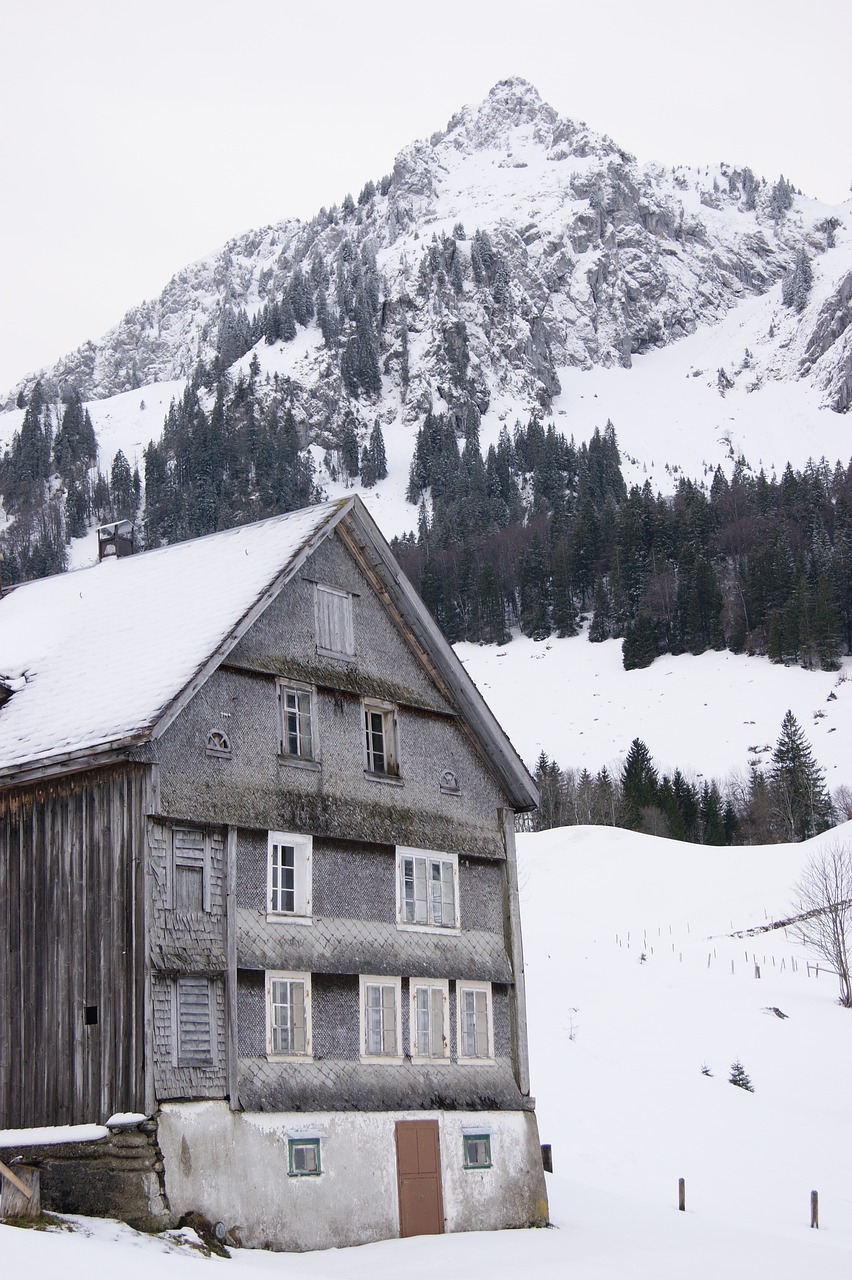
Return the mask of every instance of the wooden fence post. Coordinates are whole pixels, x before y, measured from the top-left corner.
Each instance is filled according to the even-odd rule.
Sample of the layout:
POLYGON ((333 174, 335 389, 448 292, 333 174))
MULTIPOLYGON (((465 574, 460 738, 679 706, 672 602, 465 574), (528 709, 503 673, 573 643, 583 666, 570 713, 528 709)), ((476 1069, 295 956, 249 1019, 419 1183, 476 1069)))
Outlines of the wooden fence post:
POLYGON ((678 1209, 681 1211, 685 1211, 685 1179, 681 1177, 678 1181, 678 1209))
POLYGON ((818 1192, 812 1189, 810 1196, 811 1218, 810 1226, 815 1229, 819 1229, 819 1219, 818 1192))
POLYGON ((41 1216, 40 1173, 38 1169, 27 1166, 16 1166, 14 1171, 0 1162, 0 1218, 36 1218, 41 1216))

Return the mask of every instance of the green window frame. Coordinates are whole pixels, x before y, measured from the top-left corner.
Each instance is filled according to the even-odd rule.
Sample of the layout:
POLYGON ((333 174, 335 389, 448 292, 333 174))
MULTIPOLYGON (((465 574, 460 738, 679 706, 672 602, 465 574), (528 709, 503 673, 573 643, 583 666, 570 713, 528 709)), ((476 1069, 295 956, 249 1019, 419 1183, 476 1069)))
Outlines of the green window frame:
POLYGON ((463 1134, 463 1145, 464 1169, 482 1169, 492 1167, 490 1134, 463 1134))
POLYGON ((320 1176, 322 1172, 321 1161, 321 1140, 317 1138, 288 1139, 289 1177, 311 1177, 320 1176))

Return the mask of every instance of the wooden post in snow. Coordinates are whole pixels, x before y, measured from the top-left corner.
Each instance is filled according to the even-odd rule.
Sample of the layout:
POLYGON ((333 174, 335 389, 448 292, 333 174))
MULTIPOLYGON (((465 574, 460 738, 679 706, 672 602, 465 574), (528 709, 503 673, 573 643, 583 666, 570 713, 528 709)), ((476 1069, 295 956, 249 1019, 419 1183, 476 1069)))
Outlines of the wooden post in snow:
POLYGON ((685 1212, 685 1179, 681 1177, 678 1181, 678 1209, 685 1212))
POLYGON ((41 1216, 40 1173, 38 1169, 21 1165, 12 1170, 0 1161, 0 1218, 36 1218, 41 1216))
POLYGON ((818 1193, 816 1190, 812 1190, 810 1195, 811 1215, 810 1227, 815 1229, 819 1229, 819 1218, 818 1193))

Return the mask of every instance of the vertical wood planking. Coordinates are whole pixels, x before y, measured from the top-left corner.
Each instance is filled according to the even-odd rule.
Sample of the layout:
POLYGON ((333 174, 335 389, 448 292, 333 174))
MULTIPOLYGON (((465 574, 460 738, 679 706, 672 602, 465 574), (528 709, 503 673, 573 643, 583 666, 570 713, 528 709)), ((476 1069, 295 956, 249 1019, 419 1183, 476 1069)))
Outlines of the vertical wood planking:
POLYGON ((7 957, 0 974, 0 1041, 4 1049, 0 1071, 0 1128, 103 1120, 115 1110, 139 1111, 144 1105, 144 857, 145 807, 148 788, 145 767, 127 765, 11 790, 0 795, 0 929, 7 940, 7 957), (84 1026, 85 1005, 98 1005, 98 1023, 84 1026))

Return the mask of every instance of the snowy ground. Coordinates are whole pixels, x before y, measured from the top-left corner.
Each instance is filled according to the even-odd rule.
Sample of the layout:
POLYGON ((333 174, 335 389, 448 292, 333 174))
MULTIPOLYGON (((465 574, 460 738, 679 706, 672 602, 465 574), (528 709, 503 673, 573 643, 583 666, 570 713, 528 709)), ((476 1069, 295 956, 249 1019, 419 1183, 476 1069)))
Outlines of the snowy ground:
MULTIPOLYGON (((548 1280, 647 1280, 738 1280, 765 1274, 775 1280, 845 1280, 852 1266, 852 1196, 847 1168, 852 1122, 848 1077, 852 1048, 852 1013, 837 1006, 835 979, 808 971, 807 957, 782 930, 742 940, 728 935, 784 915, 809 845, 710 850, 604 828, 570 828, 519 838, 521 889, 527 963, 532 1076, 542 1140, 552 1144, 555 1172, 547 1177, 554 1230, 424 1238, 307 1255, 236 1253, 232 1262, 206 1261, 184 1240, 145 1238, 118 1224, 76 1219, 74 1232, 47 1234, 0 1227, 4 1275, 123 1276, 125 1280, 200 1275, 199 1267, 228 1268, 224 1275, 276 1275, 284 1280, 432 1279, 437 1271, 451 1279, 486 1273, 498 1280, 534 1273, 548 1280), (749 1094, 728 1084, 730 1065, 740 1059, 756 1090, 749 1094), (820 1192, 820 1231, 809 1229, 810 1190, 820 1192), (686 1178, 686 1213, 677 1210, 677 1178, 686 1178)), ((852 823, 815 843, 852 836, 852 823)))
POLYGON ((535 642, 516 633, 511 643, 503 647, 460 644, 454 648, 525 762, 531 768, 542 750, 564 768, 619 769, 634 736, 644 740, 660 770, 723 779, 735 771, 747 777, 750 761, 767 763, 777 740, 785 711, 792 710, 826 773, 829 786, 852 785, 852 659, 846 658, 841 673, 813 672, 773 664, 766 658, 720 652, 660 657, 647 669, 624 671, 619 640, 590 644, 584 636, 535 642))

